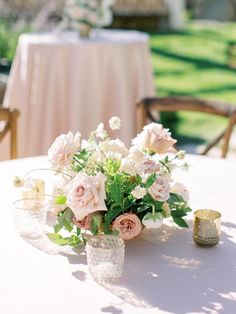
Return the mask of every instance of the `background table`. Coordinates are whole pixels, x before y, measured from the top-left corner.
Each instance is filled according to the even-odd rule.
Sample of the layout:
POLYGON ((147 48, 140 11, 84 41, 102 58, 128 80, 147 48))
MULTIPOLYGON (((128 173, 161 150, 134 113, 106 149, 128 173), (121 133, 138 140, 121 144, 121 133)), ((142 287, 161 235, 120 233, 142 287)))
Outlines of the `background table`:
MULTIPOLYGON (((122 313, 138 314, 149 313, 171 313, 178 314, 189 313, 234 314, 236 306, 236 235, 235 190, 236 166, 234 162, 203 157, 188 156, 188 160, 191 166, 189 173, 180 173, 176 176, 186 183, 191 191, 191 204, 193 209, 204 208, 210 208, 220 210, 222 214, 222 235, 221 242, 218 246, 208 249, 200 248, 193 243, 191 230, 165 227, 166 238, 158 235, 147 239, 147 234, 133 240, 126 242, 126 252, 124 274, 122 279, 115 284, 101 286, 94 282, 88 274, 84 251, 77 255, 72 249, 69 253, 53 254, 47 254, 27 243, 19 237, 13 226, 12 217, 12 202, 16 197, 16 192, 12 186, 12 177, 16 174, 22 174, 33 168, 45 167, 46 163, 44 158, 24 159, 0 163, 0 177, 5 179, 0 181, 1 206, 0 233, 1 244, 0 277, 1 313, 8 314, 18 313, 31 314, 46 314, 111 313, 115 314, 122 313)), ((189 218, 191 224, 191 214, 189 218)))
POLYGON ((114 115, 119 116, 122 120, 122 128, 119 136, 128 144, 135 135, 136 125, 135 103, 142 97, 154 95, 153 81, 148 41, 148 36, 144 33, 132 31, 122 31, 102 30, 93 34, 91 40, 81 40, 76 33, 48 34, 25 34, 20 37, 4 100, 4 106, 12 106, 18 108, 21 113, 19 120, 19 156, 23 157, 46 154, 49 147, 57 135, 70 131, 76 132, 79 130, 85 138, 101 121, 107 125, 110 117, 114 115))

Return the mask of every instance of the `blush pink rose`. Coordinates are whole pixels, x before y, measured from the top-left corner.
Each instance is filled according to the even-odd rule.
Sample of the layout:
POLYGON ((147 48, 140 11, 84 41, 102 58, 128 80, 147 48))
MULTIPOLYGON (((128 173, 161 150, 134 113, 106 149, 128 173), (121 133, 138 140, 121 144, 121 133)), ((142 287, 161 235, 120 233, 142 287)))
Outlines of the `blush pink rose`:
POLYGON ((105 203, 106 196, 105 193, 105 185, 106 177, 101 173, 99 173, 95 176, 89 176, 83 173, 79 173, 66 187, 67 193, 67 204, 73 212, 77 220, 81 221, 84 218, 91 213, 98 211, 107 211, 105 203))
POLYGON ((76 227, 84 229, 89 230, 91 229, 91 225, 92 219, 96 214, 97 218, 98 216, 100 220, 102 223, 102 215, 98 213, 92 213, 86 216, 81 220, 77 220, 74 216, 73 221, 73 222, 76 227))
POLYGON ((144 127, 143 131, 134 139, 133 138, 132 144, 140 148, 141 149, 150 151, 161 154, 165 153, 169 151, 173 150, 173 145, 178 141, 174 140, 171 136, 171 133, 160 124, 154 123, 152 123, 144 127))
POLYGON ((51 146, 48 151, 48 160, 54 168, 62 168, 70 163, 73 157, 73 155, 80 147, 80 140, 81 136, 79 132, 77 132, 74 136, 72 132, 68 132, 70 133, 59 135, 51 146))
POLYGON ((148 192, 149 192, 153 199, 158 201, 163 202, 168 200, 170 196, 170 186, 169 181, 165 177, 158 175, 154 183, 148 188, 148 192))
POLYGON ((137 215, 136 215, 132 213, 125 213, 125 214, 118 216, 115 220, 112 226, 112 229, 118 231, 121 238, 125 240, 129 240, 139 235, 142 229, 142 225, 140 220, 137 215))

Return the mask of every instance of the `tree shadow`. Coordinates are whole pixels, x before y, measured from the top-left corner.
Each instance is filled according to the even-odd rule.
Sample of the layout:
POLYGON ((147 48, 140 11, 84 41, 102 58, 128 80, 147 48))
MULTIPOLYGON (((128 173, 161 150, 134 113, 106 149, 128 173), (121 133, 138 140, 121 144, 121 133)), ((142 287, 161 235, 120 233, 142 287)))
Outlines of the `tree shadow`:
POLYGON ((156 54, 173 59, 194 65, 196 68, 207 69, 215 69, 227 71, 235 73, 235 70, 231 68, 226 64, 221 63, 213 61, 214 60, 206 60, 202 58, 188 56, 174 53, 175 52, 168 51, 165 49, 160 48, 156 47, 152 47, 151 49, 152 53, 156 54))
POLYGON ((236 265, 236 245, 235 238, 233 242, 232 233, 236 233, 236 224, 222 224, 222 233, 221 242, 218 246, 211 248, 201 248, 193 243, 191 227, 189 230, 181 230, 175 227, 167 228, 167 232, 163 241, 150 235, 149 241, 145 238, 140 238, 126 243, 126 256, 123 277, 115 284, 103 284, 105 288, 126 302, 140 308, 156 308, 176 314, 199 312, 210 313, 232 313, 236 305, 236 282, 232 280, 232 276, 235 271, 236 265))

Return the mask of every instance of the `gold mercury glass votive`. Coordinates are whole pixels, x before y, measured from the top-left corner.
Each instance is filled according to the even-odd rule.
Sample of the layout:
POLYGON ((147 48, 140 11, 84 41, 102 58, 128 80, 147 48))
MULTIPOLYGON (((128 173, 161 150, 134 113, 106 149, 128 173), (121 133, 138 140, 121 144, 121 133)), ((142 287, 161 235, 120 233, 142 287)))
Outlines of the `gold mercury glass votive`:
POLYGON ((218 212, 214 210, 202 209, 201 209, 194 212, 193 236, 194 242, 198 245, 204 247, 210 247, 215 245, 219 243, 221 231, 221 213, 218 212))

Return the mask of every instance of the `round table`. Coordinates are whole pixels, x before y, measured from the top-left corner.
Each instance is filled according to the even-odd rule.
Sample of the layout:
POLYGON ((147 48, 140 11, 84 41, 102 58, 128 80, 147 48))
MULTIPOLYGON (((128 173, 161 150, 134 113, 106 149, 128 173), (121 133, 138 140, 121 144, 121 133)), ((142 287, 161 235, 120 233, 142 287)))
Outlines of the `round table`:
POLYGON ((1 297, 0 312, 6 314, 20 313, 29 314, 48 314, 55 313, 62 314, 95 313, 127 313, 131 314, 156 313, 173 313, 177 314, 190 313, 234 314, 236 306, 236 234, 235 189, 236 167, 235 162, 205 157, 187 156, 187 160, 191 164, 189 173, 178 173, 177 177, 187 185, 191 193, 191 205, 193 209, 204 208, 210 208, 218 210, 222 213, 222 234, 220 244, 212 248, 200 248, 193 243, 191 227, 192 215, 189 216, 190 229, 179 229, 175 227, 167 229, 167 237, 159 239, 145 236, 126 242, 126 252, 123 278, 114 284, 100 285, 93 281, 88 274, 85 255, 83 251, 78 255, 72 250, 66 253, 56 254, 47 254, 26 242, 19 236, 14 228, 12 214, 12 201, 17 198, 16 191, 12 185, 13 176, 17 174, 21 175, 32 169, 48 166, 45 158, 22 159, 0 163, 0 176, 5 179, 0 181, 1 208, 0 231, 1 236, 0 283, 0 293, 1 297))
MULTIPOLYGON (((115 115, 121 118, 122 126, 119 136, 128 144, 135 135, 136 129, 136 114, 135 105, 137 101, 144 97, 154 95, 154 89, 149 47, 149 38, 147 34, 133 31, 100 30, 93 33, 90 39, 80 39, 77 34, 72 32, 52 34, 24 34, 20 36, 16 54, 11 71, 4 101, 4 106, 10 106, 18 108, 21 113, 19 120, 19 157, 33 156, 46 154, 49 147, 57 136, 68 131, 76 132, 80 131, 85 138, 102 122, 107 126, 110 118, 115 115)), ((0 160, 3 160, 2 152, 0 160)))

